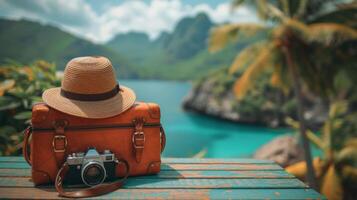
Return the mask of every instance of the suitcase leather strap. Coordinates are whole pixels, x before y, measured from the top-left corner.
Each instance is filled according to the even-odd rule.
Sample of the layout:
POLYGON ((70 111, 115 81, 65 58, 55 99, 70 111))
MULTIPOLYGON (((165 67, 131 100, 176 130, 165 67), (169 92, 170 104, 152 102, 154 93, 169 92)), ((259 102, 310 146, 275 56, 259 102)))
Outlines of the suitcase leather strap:
MULTIPOLYGON (((26 161, 30 166, 32 165, 31 162, 29 148, 29 143, 28 145, 32 132, 32 126, 28 126, 24 131, 24 135, 23 146, 22 151, 24 158, 26 161)), ((165 132, 162 126, 160 126, 161 142, 161 151, 162 153, 166 145, 166 137, 165 132)), ((56 140, 58 139, 53 139, 56 140)), ((57 144, 57 141, 56 142, 57 144)))
POLYGON ((111 183, 106 183, 95 186, 89 188, 76 191, 66 192, 63 188, 63 183, 65 176, 69 169, 69 166, 67 162, 64 163, 58 172, 56 177, 55 184, 56 189, 61 197, 75 198, 79 198, 92 197, 102 195, 107 193, 112 192, 122 187, 125 181, 128 177, 130 172, 130 168, 128 163, 126 160, 122 159, 118 159, 118 164, 122 162, 125 166, 125 173, 124 177, 118 180, 111 183))
POLYGON ((22 151, 24 158, 26 161, 30 166, 32 165, 30 157, 28 143, 29 143, 29 139, 32 133, 32 126, 28 126, 24 131, 24 135, 23 146, 22 151))
POLYGON ((65 160, 65 156, 67 144, 67 139, 65 135, 65 129, 68 124, 68 121, 64 120, 56 120, 58 121, 54 121, 53 125, 54 129, 54 134, 52 142, 52 146, 55 158, 56 158, 58 168, 60 168, 62 164, 65 160))
POLYGON ((134 128, 135 129, 133 134, 132 136, 132 140, 135 157, 137 163, 140 163, 144 149, 145 141, 145 134, 143 130, 143 127, 145 122, 144 118, 137 118, 133 120, 134 128))

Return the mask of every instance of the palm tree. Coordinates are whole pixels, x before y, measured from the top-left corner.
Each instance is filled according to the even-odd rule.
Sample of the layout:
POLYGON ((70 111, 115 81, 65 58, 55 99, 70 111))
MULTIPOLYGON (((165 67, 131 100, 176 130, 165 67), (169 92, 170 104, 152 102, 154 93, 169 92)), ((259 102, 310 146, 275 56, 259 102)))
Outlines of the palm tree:
MULTIPOLYGON (((338 96, 342 99, 337 99, 330 103, 328 115, 318 134, 311 130, 307 129, 307 135, 311 142, 318 148, 322 150, 322 159, 316 157, 313 162, 315 170, 318 172, 316 177, 320 185, 321 192, 329 199, 355 199, 356 194, 357 172, 356 166, 357 154, 357 141, 356 132, 357 124, 355 123, 357 118, 357 112, 354 112, 349 109, 350 105, 348 103, 350 99, 348 101, 341 95, 338 96)), ((303 179, 306 172, 306 167, 303 166, 303 162, 299 162, 287 167, 286 171, 298 177, 303 179)), ((289 117, 287 123, 295 129, 298 129, 299 123, 289 117)), ((343 94, 346 94, 344 90, 346 87, 339 91, 343 94)))
POLYGON ((285 90, 292 88, 297 101, 298 119, 300 123, 299 130, 304 150, 304 154, 307 167, 307 182, 313 188, 317 189, 314 170, 312 163, 310 147, 306 133, 306 128, 304 116, 303 92, 305 88, 322 95, 329 94, 332 81, 336 73, 342 66, 337 67, 336 62, 346 59, 342 58, 349 53, 341 47, 348 41, 357 40, 356 21, 356 3, 334 5, 335 1, 309 0, 281 0, 277 1, 259 0, 253 1, 235 0, 233 4, 233 8, 244 3, 255 8, 262 22, 258 24, 227 24, 214 28, 211 33, 209 45, 211 51, 217 51, 224 47, 227 43, 264 31, 268 33, 268 37, 259 41, 244 49, 237 55, 230 68, 230 73, 243 72, 242 76, 235 81, 234 91, 238 99, 242 98, 262 73, 268 70, 272 71, 271 80, 272 85, 279 87, 285 90))

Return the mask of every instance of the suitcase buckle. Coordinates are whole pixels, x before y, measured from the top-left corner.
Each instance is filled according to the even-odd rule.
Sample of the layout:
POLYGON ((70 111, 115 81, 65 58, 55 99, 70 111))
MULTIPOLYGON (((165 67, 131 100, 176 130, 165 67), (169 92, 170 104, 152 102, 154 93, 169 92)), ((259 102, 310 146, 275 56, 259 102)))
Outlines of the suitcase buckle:
POLYGON ((65 152, 65 150, 67 146, 67 141, 66 136, 62 135, 55 135, 53 139, 52 144, 54 152, 62 152, 60 153, 65 152), (63 144, 58 144, 61 140, 63 144), (57 146, 62 146, 62 148, 57 148, 57 146))
POLYGON ((134 148, 144 148, 145 139, 145 135, 143 131, 136 131, 138 132, 134 132, 132 139, 132 141, 134 148), (142 141, 142 144, 137 144, 137 141, 142 141))

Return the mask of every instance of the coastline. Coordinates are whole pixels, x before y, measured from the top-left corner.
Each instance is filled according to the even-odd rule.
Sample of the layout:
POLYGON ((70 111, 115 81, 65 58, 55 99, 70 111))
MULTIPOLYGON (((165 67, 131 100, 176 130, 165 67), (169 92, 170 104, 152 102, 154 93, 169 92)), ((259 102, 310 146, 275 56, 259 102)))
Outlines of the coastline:
MULTIPOLYGON (((255 90, 255 95, 253 92, 248 94, 243 100, 237 100, 232 90, 234 77, 228 77, 228 81, 222 82, 221 76, 227 76, 225 69, 214 73, 210 74, 200 80, 193 85, 190 91, 185 97, 182 102, 182 108, 186 111, 206 115, 218 119, 245 124, 254 125, 260 125, 272 128, 283 128, 288 126, 285 121, 287 117, 296 118, 296 108, 295 99, 292 94, 285 95, 277 89, 271 88, 267 82, 263 79, 260 84, 255 90)), ((305 97, 306 108, 305 117, 308 123, 308 127, 312 129, 318 129, 327 117, 327 107, 321 100, 310 96, 305 97)))

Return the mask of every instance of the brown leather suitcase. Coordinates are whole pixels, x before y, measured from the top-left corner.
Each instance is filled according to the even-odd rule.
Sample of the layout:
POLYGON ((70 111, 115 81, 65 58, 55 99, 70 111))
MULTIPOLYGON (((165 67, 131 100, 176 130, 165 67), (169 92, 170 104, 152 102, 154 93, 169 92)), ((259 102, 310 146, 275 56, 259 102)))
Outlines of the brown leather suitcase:
POLYGON ((68 155, 78 152, 84 152, 90 147, 95 148, 99 153, 109 149, 118 158, 128 162, 116 165, 115 172, 115 177, 122 177, 128 175, 133 176, 159 173, 161 161, 160 155, 165 146, 165 136, 160 121, 160 109, 158 105, 153 103, 149 103, 137 102, 129 109, 123 113, 113 117, 101 119, 91 119, 78 117, 66 114, 51 108, 43 103, 34 105, 32 111, 32 126, 25 132, 24 153, 25 158, 32 166, 32 179, 35 185, 54 183, 57 175, 68 155), (28 149, 28 141, 30 144, 30 149, 28 149), (125 169, 127 163, 129 169, 125 169), (128 174, 124 173, 129 170, 128 174))

